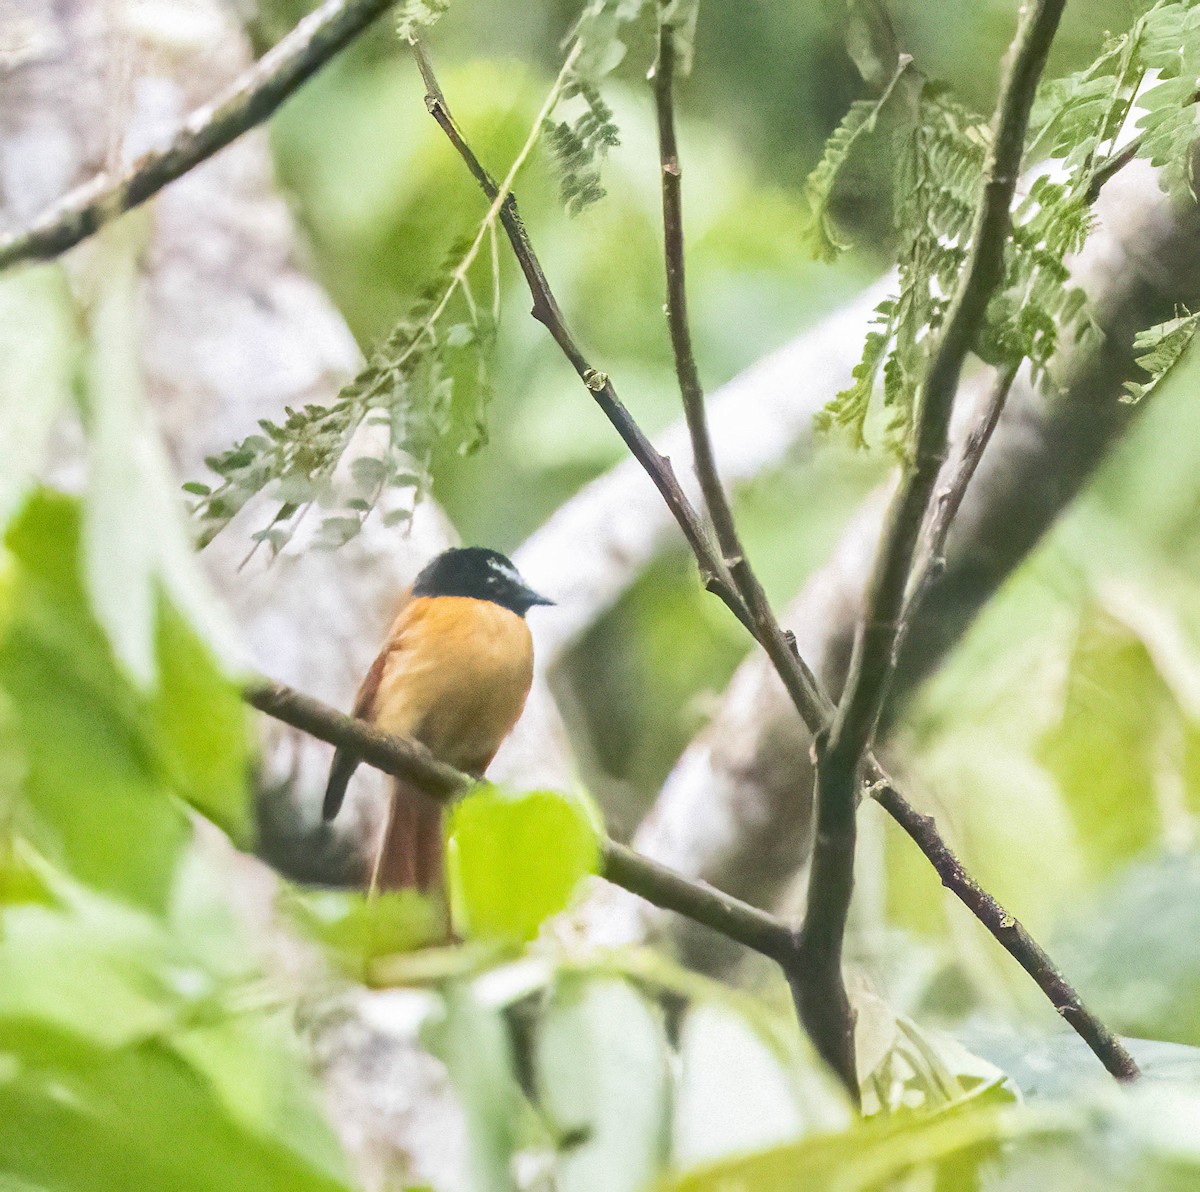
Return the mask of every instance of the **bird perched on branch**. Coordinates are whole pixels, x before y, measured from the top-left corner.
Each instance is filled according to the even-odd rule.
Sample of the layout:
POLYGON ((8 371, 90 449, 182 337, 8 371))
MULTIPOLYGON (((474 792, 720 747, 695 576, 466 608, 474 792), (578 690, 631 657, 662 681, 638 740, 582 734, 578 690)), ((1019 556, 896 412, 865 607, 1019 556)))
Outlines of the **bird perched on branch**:
MULTIPOLYGON (((356 697, 353 714, 386 732, 419 740, 441 761, 480 777, 522 712, 533 678, 532 638, 524 617, 530 607, 554 603, 530 588, 507 557, 489 549, 472 547, 447 550, 427 565, 417 577, 356 697)), ((435 799, 397 777, 394 781, 384 833, 372 876, 372 887, 384 890, 412 888, 422 892, 441 890, 443 866, 442 806, 435 799)), ((326 821, 335 818, 360 757, 339 747, 332 763, 322 811, 326 821)))

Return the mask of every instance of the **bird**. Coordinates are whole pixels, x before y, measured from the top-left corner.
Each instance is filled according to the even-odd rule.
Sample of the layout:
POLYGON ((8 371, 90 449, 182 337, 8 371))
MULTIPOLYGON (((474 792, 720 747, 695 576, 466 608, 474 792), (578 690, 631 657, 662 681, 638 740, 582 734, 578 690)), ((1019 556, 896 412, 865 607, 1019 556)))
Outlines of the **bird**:
MULTIPOLYGON (((402 601, 382 648, 358 690, 352 714, 385 732, 421 741, 437 759, 480 779, 521 715, 533 681, 533 645, 525 615, 531 607, 555 603, 532 589, 505 555, 481 546, 444 550, 422 569, 402 601)), ((383 836, 371 877, 371 890, 413 890, 423 894, 444 894, 442 808, 437 800, 402 779, 394 778, 383 836)), ((361 759, 351 750, 339 746, 332 763, 323 804, 323 819, 330 822, 339 812, 350 779, 361 759)))

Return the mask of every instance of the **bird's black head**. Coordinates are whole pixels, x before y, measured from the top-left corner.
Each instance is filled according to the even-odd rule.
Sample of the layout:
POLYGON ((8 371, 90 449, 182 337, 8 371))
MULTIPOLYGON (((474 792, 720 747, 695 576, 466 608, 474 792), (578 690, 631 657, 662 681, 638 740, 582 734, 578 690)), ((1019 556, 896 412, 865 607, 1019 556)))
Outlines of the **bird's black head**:
POLYGON ((533 591, 522 578, 513 563, 499 552, 479 547, 450 549, 437 556, 418 575, 413 588, 414 597, 458 596, 490 601, 523 616, 531 606, 552 605, 553 601, 533 591))

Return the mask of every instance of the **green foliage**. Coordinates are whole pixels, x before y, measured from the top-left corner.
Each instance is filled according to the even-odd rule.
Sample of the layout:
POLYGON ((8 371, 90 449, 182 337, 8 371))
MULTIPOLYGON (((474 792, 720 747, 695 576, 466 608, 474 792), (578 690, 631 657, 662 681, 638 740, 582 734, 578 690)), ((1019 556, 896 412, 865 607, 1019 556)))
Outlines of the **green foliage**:
POLYGON ((874 1192, 908 1185, 967 1191, 978 1186, 981 1170, 993 1162, 1003 1143, 1023 1134, 1035 1134, 1047 1128, 1022 1119, 1013 1109, 991 1105, 985 1100, 935 1114, 908 1113, 862 1122, 838 1134, 814 1135, 796 1143, 708 1165, 662 1185, 677 1192, 718 1192, 732 1187, 763 1192, 789 1192, 796 1188, 836 1187, 847 1192, 874 1192))
POLYGON ((1134 344, 1136 364, 1148 374, 1148 379, 1142 382, 1128 381, 1125 386, 1127 401, 1139 402, 1158 387, 1183 359, 1200 326, 1200 315, 1184 314, 1140 332, 1135 337, 1134 344))
POLYGON ((566 908, 582 878, 597 871, 599 860, 596 836, 590 814, 580 801, 552 791, 513 793, 489 786, 471 793, 454 807, 449 818, 448 862, 453 913, 456 924, 471 937, 522 942, 533 938, 546 918, 566 908))
POLYGON ((561 201, 571 215, 576 215, 605 196, 601 182, 601 167, 608 150, 621 143, 613 112, 600 95, 600 85, 625 57, 627 47, 622 35, 626 26, 640 18, 647 0, 589 0, 568 40, 570 47, 558 99, 542 124, 559 174, 561 201))
POLYGON ((81 512, 76 502, 44 492, 34 497, 8 535, 9 562, 0 625, 0 688, 11 701, 10 745, 18 752, 25 774, 18 814, 24 830, 39 848, 89 883, 149 905, 164 905, 180 850, 188 836, 185 818, 172 794, 189 801, 237 836, 245 836, 248 824, 247 790, 248 740, 246 719, 236 689, 223 677, 192 631, 160 596, 155 661, 160 683, 154 692, 144 693, 125 675, 92 612, 81 579, 81 512))
POLYGON ((369 896, 363 893, 338 890, 305 890, 293 887, 286 890, 282 898, 283 907, 303 931, 322 946, 326 954, 348 976, 369 985, 375 981, 378 960, 445 940, 444 917, 435 902, 412 891, 395 891, 369 896))
POLYGON ((547 120, 544 129, 560 173, 562 202, 570 214, 575 215, 604 197, 605 192, 600 182, 600 163, 608 149, 619 144, 619 132, 613 120, 613 113, 590 81, 580 80, 572 84, 571 95, 563 98, 578 97, 584 110, 573 122, 547 120))
POLYGON ((839 233, 829 210, 838 173, 847 161, 856 143, 873 131, 885 99, 874 101, 856 99, 827 141, 821 161, 805 181, 805 197, 809 207, 806 237, 815 258, 831 263, 852 246, 839 233))
POLYGON ((1187 3, 1159 3, 1139 23, 1138 62, 1142 73, 1157 71, 1155 84, 1138 94, 1136 103, 1143 113, 1136 122, 1144 137, 1139 153, 1161 169, 1162 185, 1170 192, 1185 198, 1194 196, 1193 171, 1193 149, 1196 139, 1197 80, 1200 76, 1200 10, 1187 3))
POLYGON ((475 451, 486 439, 486 411, 490 396, 486 360, 495 332, 498 277, 492 276, 493 307, 483 310, 473 298, 468 272, 486 230, 482 227, 474 240, 455 248, 441 273, 430 282, 416 305, 374 352, 367 366, 340 392, 332 405, 287 409, 283 422, 260 421, 261 431, 206 462, 222 481, 215 489, 193 481, 188 490, 199 499, 195 510, 202 526, 201 542, 210 541, 251 499, 264 492, 278 503, 270 524, 251 535, 277 553, 290 539, 301 519, 313 505, 338 507, 322 519, 315 545, 332 550, 356 535, 383 495, 392 489, 411 490, 411 505, 388 512, 384 524, 404 523, 429 485, 429 468, 435 446, 456 434, 460 451, 475 451), (353 440, 355 450, 347 480, 334 475, 353 440), (461 320, 447 327, 442 324, 453 304, 461 320), (473 375, 474 386, 456 386, 456 379, 473 375), (464 359, 474 366, 462 369, 464 359))
MULTIPOLYGON (((472 267, 487 236, 496 237, 493 213, 466 242, 455 245, 441 271, 426 282, 418 300, 373 352, 367 366, 338 395, 334 403, 287 410, 282 421, 261 420, 260 430, 206 461, 220 483, 189 482, 185 489, 194 497, 202 544, 209 542, 260 493, 276 504, 272 517, 251 536, 277 554, 290 540, 300 522, 314 506, 325 509, 315 543, 332 550, 353 538, 386 492, 410 491, 410 503, 385 514, 385 524, 403 524, 428 487, 433 451, 451 444, 467 455, 487 441, 487 412, 492 390, 487 366, 499 315, 499 278, 494 250, 489 277, 490 309, 476 302, 471 286, 472 267), (346 454, 353 454, 349 468, 338 472, 346 454), (444 327, 452 308, 456 322, 444 327)), ((602 196, 598 160, 619 141, 611 110, 600 96, 599 83, 625 55, 620 29, 641 14, 644 0, 592 0, 575 28, 567 61, 553 90, 542 128, 560 165, 563 201, 574 214, 602 196)), ((409 38, 438 19, 447 5, 441 1, 406 5, 400 16, 400 34, 409 38)))
POLYGON ((0 911, 0 1165, 8 1181, 53 1192, 104 1192, 135 1187, 203 1192, 239 1187, 307 1192, 335 1192, 350 1187, 343 1159, 311 1096, 286 1017, 276 1012, 238 1009, 252 975, 233 961, 243 950, 225 941, 224 970, 205 954, 212 932, 203 915, 170 924, 96 894, 43 869, 51 901, 9 904, 0 911))
MULTIPOLYGON (((1092 66, 1073 75, 1042 84, 1031 123, 1026 161, 1048 154, 1056 162, 1055 172, 1035 177, 1014 210, 1003 283, 992 300, 975 350, 985 362, 1009 370, 1028 359, 1033 375, 1052 393, 1056 387, 1051 365, 1062 344, 1097 335, 1082 292, 1070 284, 1067 260, 1080 250, 1096 224, 1090 209, 1098 188, 1119 161, 1118 143, 1136 110, 1142 135, 1133 148, 1162 168, 1161 184, 1173 192, 1189 189, 1200 56, 1200 12, 1183 3, 1161 3, 1137 20, 1127 34, 1110 40, 1092 66), (1158 83, 1142 88, 1149 71, 1157 72, 1158 83)), ((905 445, 928 355, 967 254, 981 187, 989 130, 939 85, 924 81, 898 138, 893 181, 893 217, 898 239, 899 292, 881 304, 851 386, 839 393, 822 413, 820 427, 846 426, 861 446, 878 376, 882 373, 887 443, 899 450, 905 445)), ((821 162, 809 177, 810 240, 817 255, 830 261, 847 247, 830 222, 829 205, 838 174, 857 144, 872 132, 890 90, 874 105, 858 100, 829 139, 821 162)))
POLYGON ((331 1192, 349 1187, 343 1158, 315 1102, 290 1019, 265 988, 223 900, 189 848, 192 834, 183 801, 239 836, 248 836, 248 732, 240 695, 175 606, 157 594, 152 690, 133 681, 96 616, 83 580, 85 513, 79 501, 43 491, 35 493, 7 534, 0 605, 0 1129, 0 1170, 20 1187, 95 1192, 136 1187, 202 1190, 243 1187, 331 1192))
MULTIPOLYGON (((837 394, 818 420, 818 426, 850 427, 855 442, 865 443, 865 427, 877 377, 882 373, 884 409, 888 412, 887 439, 894 448, 903 446, 932 338, 940 325, 953 284, 965 260, 988 138, 986 127, 939 86, 924 81, 912 89, 911 118, 897 134, 893 217, 898 236, 899 290, 879 305, 863 356, 853 373, 854 384, 837 394)), ((827 196, 853 143, 834 132, 835 145, 809 181, 827 196), (832 175, 826 163, 834 161, 832 175)), ((845 245, 828 237, 823 240, 825 255, 836 254, 845 245)))

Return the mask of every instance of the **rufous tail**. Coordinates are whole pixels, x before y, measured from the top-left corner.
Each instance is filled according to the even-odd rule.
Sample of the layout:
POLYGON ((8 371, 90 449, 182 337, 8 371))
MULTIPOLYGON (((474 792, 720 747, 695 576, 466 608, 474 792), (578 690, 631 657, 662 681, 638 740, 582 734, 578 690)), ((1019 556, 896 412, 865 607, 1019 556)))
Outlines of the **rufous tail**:
POLYGON ((440 802, 397 778, 393 785, 382 844, 377 858, 372 884, 379 891, 412 889, 425 894, 440 893, 443 887, 443 811, 440 802))

